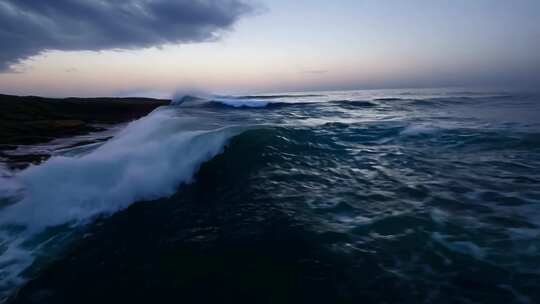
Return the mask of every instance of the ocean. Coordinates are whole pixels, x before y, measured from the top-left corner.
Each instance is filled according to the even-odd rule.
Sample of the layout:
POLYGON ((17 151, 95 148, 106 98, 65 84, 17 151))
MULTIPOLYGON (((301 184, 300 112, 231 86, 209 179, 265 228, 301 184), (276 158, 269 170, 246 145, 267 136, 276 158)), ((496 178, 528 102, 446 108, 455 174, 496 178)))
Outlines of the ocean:
POLYGON ((540 95, 511 91, 447 89, 401 89, 303 93, 251 96, 184 96, 115 132, 108 141, 56 151, 52 159, 16 172, 0 166, 0 291, 3 301, 15 303, 191 303, 540 303, 540 95))

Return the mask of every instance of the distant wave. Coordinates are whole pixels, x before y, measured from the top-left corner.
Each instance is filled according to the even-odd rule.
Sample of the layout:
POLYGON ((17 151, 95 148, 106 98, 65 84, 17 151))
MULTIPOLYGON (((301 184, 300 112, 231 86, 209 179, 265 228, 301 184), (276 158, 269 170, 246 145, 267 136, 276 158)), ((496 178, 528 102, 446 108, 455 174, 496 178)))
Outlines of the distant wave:
MULTIPOLYGON (((226 106, 237 108, 264 108, 274 103, 266 99, 249 99, 243 98, 245 99, 229 98, 213 98, 210 102, 214 104, 220 104, 226 106)), ((279 102, 279 104, 283 104, 283 102, 279 102)))
MULTIPOLYGON (((289 99, 283 97, 293 95, 278 95, 267 98, 257 99, 258 96, 224 97, 200 97, 187 95, 173 102, 172 105, 179 105, 185 107, 217 107, 222 106, 236 108, 272 108, 290 106, 298 106, 325 103, 340 105, 348 108, 371 107, 377 106, 377 102, 398 102, 405 105, 405 104, 417 106, 441 106, 451 104, 457 104, 466 102, 474 97, 443 97, 414 99, 392 98, 378 98, 371 101, 363 100, 349 100, 345 99, 341 100, 317 101, 289 99)), ((308 96, 306 95, 294 95, 297 96, 308 96)), ((490 100, 482 98, 481 100, 490 100)))
POLYGON ((236 96, 237 97, 229 96, 223 96, 225 97, 237 99, 273 99, 292 98, 299 98, 320 97, 326 97, 326 95, 314 94, 309 94, 297 95, 292 94, 290 95, 256 95, 236 96))
POLYGON ((281 101, 283 100, 276 101, 274 100, 282 97, 265 98, 261 99, 251 98, 246 98, 249 96, 235 97, 203 97, 191 96, 187 95, 173 102, 172 104, 187 107, 210 107, 223 106, 237 108, 269 108, 307 104, 312 104, 316 102, 302 101, 281 101))

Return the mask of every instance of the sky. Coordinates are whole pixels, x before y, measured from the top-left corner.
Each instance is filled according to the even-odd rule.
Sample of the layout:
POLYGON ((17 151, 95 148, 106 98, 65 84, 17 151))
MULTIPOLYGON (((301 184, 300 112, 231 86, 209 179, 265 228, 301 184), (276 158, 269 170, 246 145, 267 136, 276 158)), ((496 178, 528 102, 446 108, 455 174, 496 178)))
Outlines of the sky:
POLYGON ((334 0, 123 0, 0 0, 0 93, 25 95, 62 96, 146 96, 167 97, 174 93, 193 90, 220 93, 251 93, 323 90, 467 86, 540 87, 540 0, 334 0))

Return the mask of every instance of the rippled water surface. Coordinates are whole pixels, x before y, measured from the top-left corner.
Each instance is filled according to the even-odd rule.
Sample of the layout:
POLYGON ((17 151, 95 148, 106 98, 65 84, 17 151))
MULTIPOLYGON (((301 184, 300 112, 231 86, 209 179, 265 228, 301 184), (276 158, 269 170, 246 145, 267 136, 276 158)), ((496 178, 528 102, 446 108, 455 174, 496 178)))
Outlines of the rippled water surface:
POLYGON ((537 303, 540 299, 540 98, 532 93, 444 90, 384 90, 253 96, 185 97, 131 124, 108 141, 96 147, 66 151, 44 163, 18 172, 3 171, 0 175, 2 202, 0 213, 1 234, 0 281, 4 294, 17 303, 41 303, 178 301, 377 303, 537 303))

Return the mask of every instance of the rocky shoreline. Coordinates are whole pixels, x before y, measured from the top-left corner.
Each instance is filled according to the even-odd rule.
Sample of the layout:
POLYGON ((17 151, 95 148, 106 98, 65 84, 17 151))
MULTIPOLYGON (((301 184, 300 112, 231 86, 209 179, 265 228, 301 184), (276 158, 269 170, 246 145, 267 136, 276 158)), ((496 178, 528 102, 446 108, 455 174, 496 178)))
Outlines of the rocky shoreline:
MULTIPOLYGON (((134 120, 146 115, 158 107, 169 104, 170 100, 142 98, 73 98, 59 99, 30 96, 23 97, 0 94, 0 160, 4 160, 11 167, 22 168, 32 163, 38 163, 48 158, 50 154, 46 152, 32 153, 11 153, 26 146, 40 145, 57 139, 74 137, 92 133, 100 133, 118 124, 134 120)), ((108 136, 97 136, 91 139, 85 138, 80 140, 86 144, 106 139, 108 136)), ((70 142, 66 145, 80 145, 80 142, 70 142)))

